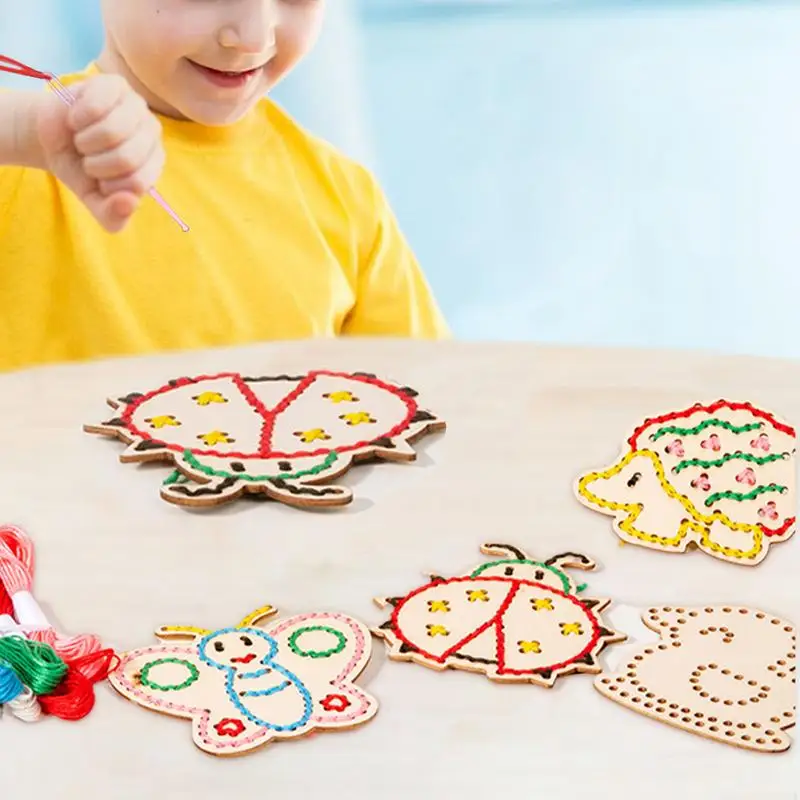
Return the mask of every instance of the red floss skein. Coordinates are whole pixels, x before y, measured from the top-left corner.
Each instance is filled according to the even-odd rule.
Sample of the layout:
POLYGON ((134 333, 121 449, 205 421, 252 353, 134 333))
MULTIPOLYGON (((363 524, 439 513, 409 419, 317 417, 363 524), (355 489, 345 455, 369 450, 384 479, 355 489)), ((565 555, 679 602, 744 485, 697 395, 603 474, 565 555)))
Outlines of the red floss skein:
POLYGON ((88 634, 68 638, 61 635, 51 626, 26 630, 26 622, 18 619, 17 606, 44 619, 32 596, 34 553, 33 543, 24 531, 14 526, 1 526, 0 531, 0 614, 16 617, 28 638, 51 646, 67 665, 68 670, 58 687, 50 694, 38 698, 44 712, 68 720, 80 719, 90 712, 94 704, 93 684, 107 678, 117 657, 112 649, 102 649, 102 643, 98 637, 88 634))

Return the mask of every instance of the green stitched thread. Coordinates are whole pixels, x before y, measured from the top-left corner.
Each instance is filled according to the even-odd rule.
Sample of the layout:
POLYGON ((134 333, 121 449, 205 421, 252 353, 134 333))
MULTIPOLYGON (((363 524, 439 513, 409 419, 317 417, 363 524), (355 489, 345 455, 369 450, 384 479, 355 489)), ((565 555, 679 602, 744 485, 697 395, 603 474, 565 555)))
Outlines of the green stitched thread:
POLYGON ((190 450, 186 450, 183 454, 184 460, 191 468, 210 476, 228 478, 235 478, 239 480, 253 482, 261 482, 273 480, 291 480, 306 476, 319 474, 330 468, 337 459, 339 455, 334 451, 328 454, 322 463, 314 467, 292 473, 281 473, 273 475, 251 475, 220 470, 201 464, 190 450))
POLYGON ((345 635, 336 629, 326 626, 307 626, 299 629, 292 634, 288 641, 288 645, 292 652, 297 655, 302 657, 319 658, 326 658, 339 653, 345 649, 347 642, 345 635), (299 647, 297 643, 298 638, 304 634, 316 631, 322 631, 334 635, 337 639, 337 644, 333 647, 327 650, 317 651, 310 650, 306 651, 299 647))
POLYGON ((140 673, 139 679, 141 683, 150 688, 160 691, 179 691, 188 687, 198 680, 199 676, 199 671, 195 665, 189 661, 175 658, 162 658, 150 662, 143 667, 140 673), (181 684, 162 685, 149 680, 148 676, 151 669, 161 664, 178 664, 186 667, 189 671, 189 675, 181 684))
POLYGON ((730 499, 738 501, 745 501, 753 499, 762 494, 776 491, 782 493, 786 492, 788 488, 774 484, 764 486, 760 486, 747 493, 739 493, 731 491, 724 491, 711 494, 705 501, 705 505, 709 507, 715 502, 722 499, 730 499))
POLYGON ((727 454, 719 459, 715 460, 692 459, 683 461, 675 466, 674 471, 677 473, 688 467, 699 467, 704 468, 719 467, 732 460, 742 460, 759 465, 762 465, 787 458, 789 454, 783 453, 759 457, 749 453, 736 452, 736 453, 727 454))
POLYGON ((737 434, 756 430, 762 427, 763 423, 749 423, 741 426, 737 426, 725 420, 717 419, 707 419, 692 428, 684 428, 676 426, 668 426, 660 429, 653 434, 652 439, 654 441, 664 435, 673 434, 681 436, 685 436, 697 434, 709 427, 713 426, 723 428, 737 434))
POLYGON ((190 480, 184 476, 179 470, 174 470, 162 483, 163 486, 169 486, 171 485, 187 483, 190 480))
POLYGON ((568 594, 570 593, 570 584, 569 579, 564 573, 557 569, 539 562, 530 560, 512 559, 503 559, 489 562, 475 569, 469 576, 473 578, 477 577, 485 571, 500 564, 520 565, 524 564, 533 566, 550 571, 559 578, 562 583, 563 591, 568 594))
POLYGON ((29 687, 35 695, 48 695, 56 689, 67 672, 67 665, 50 645, 28 640, 19 635, 0 636, 0 659, 9 665, 25 686, 29 687))

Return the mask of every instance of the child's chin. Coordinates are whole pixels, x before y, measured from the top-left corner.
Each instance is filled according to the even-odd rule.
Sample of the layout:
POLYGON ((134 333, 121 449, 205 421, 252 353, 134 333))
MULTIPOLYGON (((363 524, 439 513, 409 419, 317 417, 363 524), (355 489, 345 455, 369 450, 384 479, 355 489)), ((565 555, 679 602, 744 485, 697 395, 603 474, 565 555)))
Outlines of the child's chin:
POLYGON ((235 124, 247 115, 260 99, 256 97, 249 101, 236 104, 205 103, 189 102, 183 110, 184 115, 194 122, 211 127, 235 124))

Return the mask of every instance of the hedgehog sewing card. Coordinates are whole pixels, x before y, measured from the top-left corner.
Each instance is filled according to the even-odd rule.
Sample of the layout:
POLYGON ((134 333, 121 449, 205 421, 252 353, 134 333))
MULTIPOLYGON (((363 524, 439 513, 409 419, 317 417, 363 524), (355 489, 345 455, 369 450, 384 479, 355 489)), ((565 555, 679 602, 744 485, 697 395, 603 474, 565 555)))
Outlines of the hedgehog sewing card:
POLYGON ((623 541, 667 552, 684 552, 692 544, 713 557, 744 565, 756 565, 766 557, 770 546, 790 539, 796 526, 795 429, 772 414, 747 403, 722 400, 650 418, 638 425, 628 439, 623 455, 610 467, 582 475, 575 486, 578 499, 586 506, 614 518, 613 528, 623 541))
POLYGON ((417 457, 410 444, 425 434, 444 430, 445 423, 418 405, 416 392, 409 387, 393 385, 370 374, 315 371, 300 376, 246 377, 236 372, 177 379, 145 393, 133 393, 107 402, 117 411, 112 419, 83 428, 88 432, 119 438, 130 446, 120 456, 122 462, 165 461, 176 467, 161 486, 161 497, 176 504, 207 506, 231 501, 246 492, 259 492, 288 505, 307 507, 347 505, 353 498, 351 489, 329 483, 357 462, 369 459, 412 461, 417 457))

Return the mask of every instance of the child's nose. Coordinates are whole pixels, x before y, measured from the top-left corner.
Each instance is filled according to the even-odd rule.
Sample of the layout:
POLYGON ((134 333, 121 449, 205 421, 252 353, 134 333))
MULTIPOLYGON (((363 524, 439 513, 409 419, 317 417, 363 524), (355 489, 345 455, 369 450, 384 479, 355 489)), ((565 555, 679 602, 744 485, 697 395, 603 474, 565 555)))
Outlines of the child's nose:
POLYGON ((250 1, 231 4, 232 17, 220 31, 219 40, 223 47, 235 49, 248 53, 263 54, 273 49, 276 42, 276 31, 278 20, 277 0, 248 0, 250 1))

